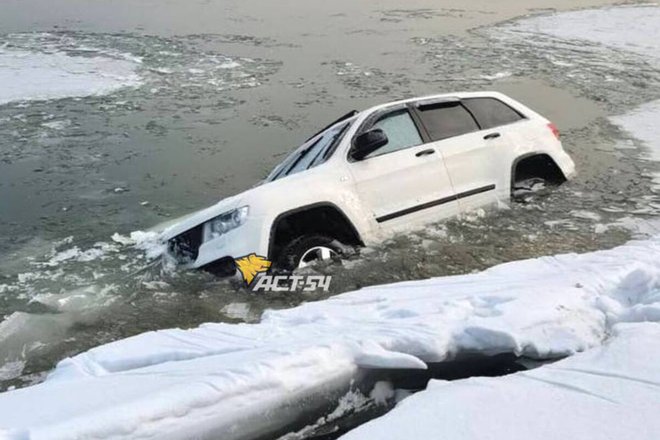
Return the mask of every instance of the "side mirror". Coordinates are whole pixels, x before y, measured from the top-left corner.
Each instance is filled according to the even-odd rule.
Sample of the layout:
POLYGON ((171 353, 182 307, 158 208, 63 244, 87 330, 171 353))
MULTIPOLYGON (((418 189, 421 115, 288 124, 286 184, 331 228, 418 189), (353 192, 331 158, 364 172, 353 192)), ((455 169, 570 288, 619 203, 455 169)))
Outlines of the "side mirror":
POLYGON ((368 155, 388 143, 388 138, 382 129, 377 128, 366 132, 359 135, 356 139, 350 156, 357 161, 362 160, 368 155))

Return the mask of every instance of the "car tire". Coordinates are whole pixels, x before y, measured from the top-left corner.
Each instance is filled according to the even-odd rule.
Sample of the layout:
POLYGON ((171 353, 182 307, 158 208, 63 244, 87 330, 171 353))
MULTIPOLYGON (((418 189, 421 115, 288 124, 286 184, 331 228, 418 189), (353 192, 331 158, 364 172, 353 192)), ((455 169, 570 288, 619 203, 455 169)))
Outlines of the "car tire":
POLYGON ((320 234, 312 234, 298 237, 285 245, 276 260, 274 266, 277 271, 291 272, 296 269, 311 263, 315 260, 330 260, 339 261, 342 257, 346 256, 350 248, 331 237, 320 234))
POLYGON ((532 177, 517 181, 513 184, 512 199, 517 202, 526 202, 535 197, 536 196, 543 196, 549 193, 550 190, 554 185, 550 182, 540 177, 532 177))

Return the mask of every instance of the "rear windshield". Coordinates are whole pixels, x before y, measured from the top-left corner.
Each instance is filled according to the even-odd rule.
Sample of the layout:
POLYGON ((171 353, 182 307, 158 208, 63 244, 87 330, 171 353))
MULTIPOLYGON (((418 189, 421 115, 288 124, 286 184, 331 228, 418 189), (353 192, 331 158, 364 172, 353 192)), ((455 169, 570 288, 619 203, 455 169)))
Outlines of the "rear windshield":
POLYGON ((518 121, 524 118, 520 113, 498 99, 485 97, 483 98, 468 98, 462 100, 463 105, 474 115, 482 129, 490 129, 499 126, 504 125, 518 121))
POLYGON ((326 161, 334 152, 337 146, 352 123, 352 120, 334 125, 318 135, 312 138, 299 147, 274 169, 266 179, 266 181, 273 181, 292 174, 312 168, 326 161))

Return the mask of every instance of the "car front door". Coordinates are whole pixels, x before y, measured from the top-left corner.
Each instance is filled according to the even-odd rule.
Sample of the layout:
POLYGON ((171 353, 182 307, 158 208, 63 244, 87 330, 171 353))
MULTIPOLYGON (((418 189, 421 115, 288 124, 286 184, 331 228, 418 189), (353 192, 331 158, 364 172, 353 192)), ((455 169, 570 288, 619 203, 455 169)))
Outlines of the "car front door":
POLYGON ((386 144, 359 161, 352 161, 349 165, 357 193, 376 221, 384 227, 395 227, 455 214, 456 206, 449 178, 441 157, 434 145, 429 145, 427 137, 413 118, 409 108, 404 106, 379 114, 361 128, 358 134, 376 128, 383 130, 389 140, 386 144))
POLYGON ((494 147, 503 140, 500 134, 491 136, 484 133, 471 113, 462 105, 460 100, 418 103, 415 110, 433 143, 429 144, 436 149, 444 161, 455 194, 459 210, 461 211, 491 203, 497 200, 497 187, 502 183, 498 180, 502 173, 498 158, 498 149, 494 147))

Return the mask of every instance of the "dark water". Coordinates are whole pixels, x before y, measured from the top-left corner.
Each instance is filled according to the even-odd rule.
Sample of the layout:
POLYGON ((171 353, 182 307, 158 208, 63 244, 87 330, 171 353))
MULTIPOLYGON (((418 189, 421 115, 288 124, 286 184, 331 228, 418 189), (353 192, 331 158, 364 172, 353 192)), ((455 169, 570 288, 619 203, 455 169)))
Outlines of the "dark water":
MULTIPOLYGON (((580 172, 576 179, 553 191, 533 195, 525 201, 474 214, 395 239, 340 265, 316 269, 333 275, 332 294, 373 284, 475 271, 505 261, 563 252, 584 251, 614 246, 630 239, 632 226, 657 214, 660 203, 648 177, 650 163, 639 161, 627 138, 605 118, 660 96, 660 72, 634 56, 546 38, 523 38, 494 23, 529 11, 511 1, 494 6, 484 2, 465 10, 455 4, 411 4, 354 5, 348 2, 312 7, 305 2, 287 1, 267 12, 254 2, 116 2, 112 12, 105 5, 60 0, 52 13, 46 13, 46 1, 3 2, 0 24, 2 49, 114 60, 130 64, 142 83, 102 96, 0 104, 0 389, 37 381, 57 360, 99 344, 151 329, 194 326, 205 321, 255 321, 266 307, 285 307, 325 296, 321 293, 255 295, 226 280, 217 280, 206 274, 167 270, 144 255, 149 243, 136 245, 127 236, 205 206, 254 184, 288 151, 316 129, 349 110, 408 96, 459 90, 496 89, 523 101, 557 123, 580 172), (603 73, 623 78, 615 87, 603 86, 603 73)), ((569 3, 554 1, 547 4, 561 8, 569 3)))

